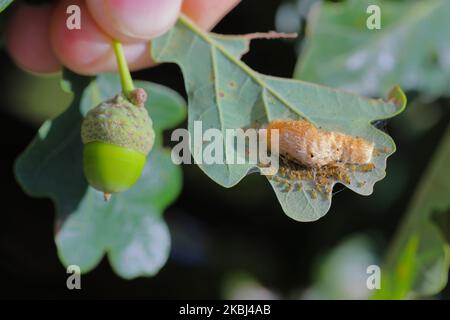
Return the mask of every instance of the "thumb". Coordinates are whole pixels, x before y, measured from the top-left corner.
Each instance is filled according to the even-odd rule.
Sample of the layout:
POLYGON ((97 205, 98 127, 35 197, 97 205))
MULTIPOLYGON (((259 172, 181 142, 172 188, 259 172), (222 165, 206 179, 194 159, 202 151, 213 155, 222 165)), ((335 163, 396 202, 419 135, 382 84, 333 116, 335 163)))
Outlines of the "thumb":
POLYGON ((182 11, 204 29, 208 30, 215 26, 223 17, 237 5, 239 4, 241 0, 184 0, 182 8, 182 11))
POLYGON ((132 42, 142 40, 148 40, 156 37, 164 33, 170 29, 176 21, 180 11, 182 0, 86 0, 89 11, 96 22, 106 33, 115 38, 124 42, 132 42))

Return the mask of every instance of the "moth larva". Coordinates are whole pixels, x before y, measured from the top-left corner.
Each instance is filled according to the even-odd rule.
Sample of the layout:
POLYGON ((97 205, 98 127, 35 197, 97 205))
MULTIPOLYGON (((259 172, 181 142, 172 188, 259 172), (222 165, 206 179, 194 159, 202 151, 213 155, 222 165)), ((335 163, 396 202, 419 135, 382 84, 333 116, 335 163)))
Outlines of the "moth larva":
POLYGON ((267 127, 267 137, 270 146, 271 136, 271 130, 275 129, 279 129, 279 150, 280 154, 288 157, 307 167, 321 167, 338 163, 363 165, 371 162, 374 150, 374 143, 368 141, 364 139, 355 137, 338 132, 328 131, 316 128, 313 124, 304 120, 292 121, 294 120, 277 120, 269 123, 267 127))

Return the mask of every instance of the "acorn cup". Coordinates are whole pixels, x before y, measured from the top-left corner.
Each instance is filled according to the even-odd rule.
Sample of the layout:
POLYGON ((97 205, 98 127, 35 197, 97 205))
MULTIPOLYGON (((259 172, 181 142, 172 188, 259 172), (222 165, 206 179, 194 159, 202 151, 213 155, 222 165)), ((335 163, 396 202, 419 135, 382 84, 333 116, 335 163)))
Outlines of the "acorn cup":
POLYGON ((152 125, 152 121, 144 105, 148 94, 142 89, 136 89, 128 95, 130 100, 122 95, 117 96, 110 100, 103 102, 88 112, 82 124, 81 134, 84 146, 83 159, 84 175, 91 186, 105 194, 105 200, 109 200, 111 194, 125 191, 132 187, 140 177, 146 162, 146 158, 153 146, 155 136, 152 125))

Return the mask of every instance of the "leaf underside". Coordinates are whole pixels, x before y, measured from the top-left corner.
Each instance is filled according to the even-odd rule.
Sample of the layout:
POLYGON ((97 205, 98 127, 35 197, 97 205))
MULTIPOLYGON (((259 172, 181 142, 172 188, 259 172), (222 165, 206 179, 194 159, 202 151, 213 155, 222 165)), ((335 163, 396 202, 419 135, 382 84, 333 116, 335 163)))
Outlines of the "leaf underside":
MULTIPOLYGON (((262 125, 277 119, 305 119, 324 129, 336 131, 364 138, 375 143, 377 153, 373 160, 375 168, 369 171, 347 170, 348 181, 329 179, 326 191, 317 187, 317 181, 309 179, 292 179, 279 173, 270 182, 285 213, 292 218, 299 221, 312 221, 318 219, 327 213, 331 204, 332 188, 338 181, 359 194, 368 195, 372 193, 374 184, 385 176, 386 158, 395 151, 395 144, 389 136, 371 125, 372 121, 393 117, 404 109, 406 101, 402 91, 397 87, 391 92, 389 101, 368 99, 350 93, 296 80, 278 78, 257 73, 244 64, 240 59, 249 47, 249 38, 244 36, 223 36, 201 31, 187 17, 181 17, 175 27, 166 34, 152 42, 152 55, 157 62, 172 62, 179 65, 184 75, 185 85, 189 100, 188 127, 193 137, 194 121, 202 121, 203 132, 210 128, 220 129, 225 134, 225 129, 233 129, 254 127, 256 123, 262 125)), ((200 168, 210 177, 219 184, 226 187, 232 187, 256 167, 251 164, 238 165, 236 164, 214 165, 199 164, 200 168)), ((227 154, 234 152, 224 145, 224 161, 227 154)), ((198 154, 192 151, 194 158, 198 164, 198 154)))
POLYGON ((305 45, 295 72, 295 78, 347 89, 363 94, 374 96, 382 94, 394 84, 398 84, 406 91, 416 90, 429 97, 448 96, 450 89, 450 22, 450 2, 445 0, 409 1, 349 0, 341 3, 323 2, 313 10, 308 20, 308 31, 305 45), (381 12, 381 30, 370 30, 365 26, 369 15, 366 11, 369 5, 379 5, 381 12))
POLYGON ((77 88, 72 85, 78 83, 76 79, 71 82, 75 95, 75 99, 67 111, 56 119, 43 125, 37 137, 17 161, 15 169, 17 178, 24 189, 32 196, 52 198, 56 206, 57 213, 55 238, 60 258, 65 265, 78 265, 84 273, 89 271, 97 265, 106 253, 113 268, 117 274, 127 279, 154 275, 165 263, 169 254, 170 238, 168 229, 162 217, 162 212, 177 196, 181 188, 181 170, 171 162, 170 153, 162 147, 161 135, 163 130, 174 126, 184 119, 185 113, 184 102, 176 93, 164 87, 146 82, 136 82, 137 86, 144 88, 149 94, 150 98, 146 106, 155 124, 155 132, 157 137, 154 148, 150 154, 142 177, 134 187, 125 193, 114 195, 110 202, 105 203, 102 194, 87 185, 82 170, 82 155, 83 149, 80 134, 80 128, 84 113, 102 101, 112 97, 121 91, 119 78, 105 75, 77 88))

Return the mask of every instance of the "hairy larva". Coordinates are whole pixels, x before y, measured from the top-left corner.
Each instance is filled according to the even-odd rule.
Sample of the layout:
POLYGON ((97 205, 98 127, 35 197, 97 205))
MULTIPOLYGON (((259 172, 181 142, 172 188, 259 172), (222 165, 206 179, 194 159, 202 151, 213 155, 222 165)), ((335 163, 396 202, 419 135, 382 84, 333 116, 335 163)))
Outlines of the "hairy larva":
POLYGON ((368 141, 364 139, 351 136, 341 133, 319 129, 309 122, 304 120, 277 120, 269 123, 267 127, 267 137, 270 146, 271 136, 271 130, 279 129, 279 148, 280 154, 296 161, 305 166, 318 168, 339 163, 344 164, 352 164, 361 165, 370 163, 374 152, 374 143, 368 141))

